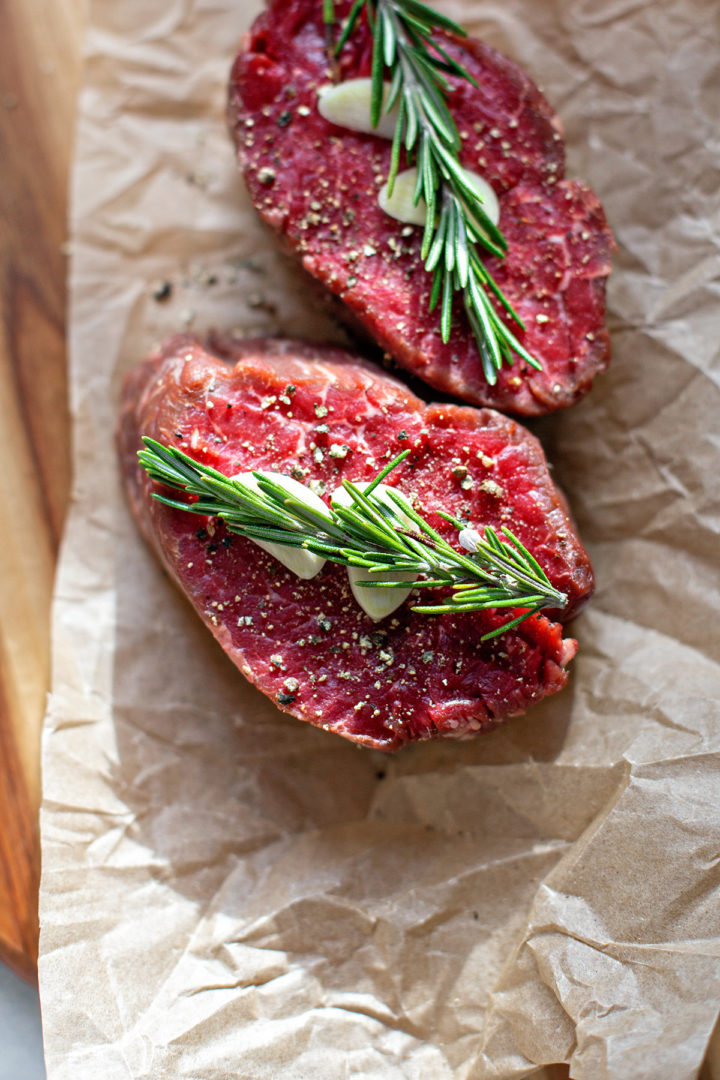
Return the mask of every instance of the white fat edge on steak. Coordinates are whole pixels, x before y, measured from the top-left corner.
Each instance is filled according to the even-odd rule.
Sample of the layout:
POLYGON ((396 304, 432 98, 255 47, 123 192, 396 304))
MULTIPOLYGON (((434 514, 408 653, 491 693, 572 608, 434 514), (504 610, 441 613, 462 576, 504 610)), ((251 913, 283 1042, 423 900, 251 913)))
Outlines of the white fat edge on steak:
MULTIPOLYGON (((327 84, 318 88, 318 110, 323 118, 336 125, 365 134, 369 134, 391 140, 394 134, 397 118, 397 105, 387 113, 382 113, 377 127, 373 127, 370 119, 371 103, 371 79, 366 77, 347 80, 338 84, 327 84)), ((409 225, 424 225, 426 216, 426 203, 422 197, 415 204, 414 195, 417 178, 417 169, 413 167, 397 174, 395 181, 393 193, 389 195, 387 182, 379 191, 378 202, 382 210, 395 219, 409 225)), ((465 175, 478 192, 485 211, 493 223, 497 225, 500 215, 499 201, 491 185, 480 173, 464 168, 465 175)), ((390 84, 385 81, 383 100, 387 99, 390 84)))
MULTIPOLYGON (((369 579, 381 581, 401 580, 411 582, 417 581, 418 574, 408 572, 370 573, 366 568, 349 566, 347 570, 351 591, 356 601, 374 621, 379 621, 394 612, 410 595, 411 589, 378 589, 360 585, 357 583, 369 579)), ((395 523, 399 526, 417 532, 417 526, 408 516, 404 515, 388 496, 390 489, 383 483, 374 488, 373 493, 388 509, 395 523)), ((352 507, 352 495, 343 487, 338 487, 331 497, 331 504, 352 507)), ((370 486, 371 481, 354 483, 361 492, 370 486)))

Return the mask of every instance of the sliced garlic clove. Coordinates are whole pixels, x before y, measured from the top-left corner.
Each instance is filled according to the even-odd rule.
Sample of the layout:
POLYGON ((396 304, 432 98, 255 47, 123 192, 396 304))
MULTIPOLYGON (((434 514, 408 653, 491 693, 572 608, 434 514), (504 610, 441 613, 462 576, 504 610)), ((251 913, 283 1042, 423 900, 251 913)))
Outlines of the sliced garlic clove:
MULTIPOLYGON (((326 562, 324 558, 306 550, 258 540, 252 541, 284 565, 301 579, 310 580, 318 574, 326 562)), ((301 499, 312 508, 320 511, 327 515, 327 507, 321 498, 304 485, 290 477, 277 472, 258 470, 264 475, 285 487, 289 492, 301 499)), ((246 487, 256 492, 260 491, 256 477, 250 472, 234 474, 230 479, 240 482, 246 487)))
MULTIPOLYGON (((370 120, 371 110, 371 78, 355 78, 336 84, 327 84, 318 88, 318 110, 324 118, 335 125, 366 134, 370 134, 389 139, 393 139, 397 118, 396 106, 388 113, 382 113, 377 127, 373 127, 370 120)), ((386 101, 389 90, 389 83, 385 82, 383 100, 386 101)))
POLYGON ((415 167, 396 174, 392 195, 390 196, 387 181, 380 190, 377 201, 384 212, 395 219, 407 224, 422 226, 425 222, 427 209, 425 200, 421 197, 416 205, 412 202, 418 173, 415 167))
POLYGON ((414 582, 418 575, 409 572, 391 573, 372 573, 361 567, 349 566, 347 570, 351 591, 357 603, 373 621, 379 621, 391 614, 402 605, 411 593, 411 589, 391 588, 374 588, 357 584, 360 581, 392 581, 399 580, 414 582))
MULTIPOLYGON (((347 570, 350 587, 355 600, 371 619, 377 622, 388 616, 404 603, 412 589, 378 589, 357 584, 360 581, 376 580, 381 581, 399 580, 413 582, 417 579, 418 575, 411 572, 402 572, 372 573, 361 567, 348 566, 347 570)), ((399 526, 416 531, 416 524, 399 509, 392 499, 388 498, 388 493, 391 489, 387 485, 379 484, 372 493, 390 509, 399 526)), ((352 506, 352 497, 344 487, 340 487, 332 494, 331 501, 332 505, 352 506)), ((361 491, 365 490, 371 482, 358 482, 355 486, 361 491)))
MULTIPOLYGON (((377 127, 373 127, 370 120, 372 79, 368 78, 355 78, 336 84, 326 84, 318 88, 318 110, 325 119, 334 124, 348 129, 389 139, 394 137, 398 111, 396 106, 388 113, 382 113, 377 127)), ((424 199, 420 199, 416 206, 413 201, 418 169, 412 168, 398 174, 395 180, 392 195, 388 195, 388 184, 384 184, 379 193, 378 202, 385 213, 399 221, 412 225, 425 225, 426 205, 424 199)), ((500 206, 494 190, 483 176, 466 168, 464 173, 482 199, 484 209, 491 221, 497 225, 500 215, 500 206)), ((385 103, 389 92, 389 83, 385 82, 383 98, 385 103)))
POLYGON ((494 190, 488 181, 480 174, 472 170, 464 169, 463 171, 467 179, 477 192, 482 201, 484 211, 494 225, 498 224, 500 217, 500 206, 498 198, 494 190))
MULTIPOLYGON (((389 113, 382 113, 377 127, 373 127, 370 120, 372 79, 368 78, 355 78, 336 84, 326 84, 318 88, 318 109, 321 115, 331 123, 348 129, 389 139, 394 137, 398 112, 396 105, 389 113)), ((379 193, 378 202, 385 213, 399 221, 412 225, 425 225, 426 205, 424 199, 420 199, 416 206, 413 201, 418 169, 412 168, 398 174, 395 180, 392 196, 388 195, 388 184, 384 184, 379 193)), ((483 208, 492 222, 497 225, 500 215, 500 206, 493 188, 483 176, 466 168, 464 173, 483 201, 483 208)), ((390 83, 384 82, 383 102, 387 101, 390 83)))
MULTIPOLYGON (((378 202, 382 210, 395 219, 410 225, 424 225, 426 216, 426 201, 421 197, 417 205, 412 204, 417 177, 417 168, 411 168, 396 175, 392 196, 388 192, 388 183, 383 184, 378 196, 378 202)), ((484 210, 492 222, 497 225, 500 215, 500 206, 497 196, 489 183, 480 174, 464 168, 465 175, 482 199, 484 210)))

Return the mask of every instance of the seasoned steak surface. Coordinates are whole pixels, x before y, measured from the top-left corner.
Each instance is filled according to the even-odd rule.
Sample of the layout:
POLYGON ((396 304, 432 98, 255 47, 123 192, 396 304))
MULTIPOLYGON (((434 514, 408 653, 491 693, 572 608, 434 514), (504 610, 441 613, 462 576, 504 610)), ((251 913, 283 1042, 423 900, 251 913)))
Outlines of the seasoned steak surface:
MULTIPOLYGON (((571 404, 584 394, 609 361, 609 339, 604 327, 605 287, 613 241, 599 200, 583 183, 564 179, 564 145, 559 123, 539 90, 516 65, 480 41, 443 35, 445 48, 465 65, 479 86, 455 78, 451 105, 462 139, 461 163, 485 176, 497 193, 501 208, 500 226, 510 246, 506 260, 489 258, 486 264, 526 325, 517 335, 544 366, 539 373, 516 359, 512 368, 504 367, 494 388, 488 385, 459 297, 449 343, 441 342, 438 311, 429 312, 431 276, 423 270, 419 254, 421 229, 405 226, 382 212, 376 198, 389 169, 390 142, 329 124, 317 110, 317 87, 328 82, 321 0, 275 0, 253 25, 233 66, 229 95, 229 115, 239 161, 255 207, 305 268, 347 306, 349 312, 396 362, 436 388, 468 401, 523 415, 539 415, 571 404)), ((369 75, 371 38, 363 17, 340 59, 343 79, 369 75)), ((336 8, 342 18, 350 5, 341 1, 336 8)))
POLYGON ((135 459, 142 434, 176 446, 227 475, 258 468, 285 472, 312 485, 327 500, 343 478, 366 481, 403 448, 412 454, 390 477, 449 539, 455 531, 433 512, 440 507, 477 525, 508 523, 541 563, 555 585, 569 595, 568 617, 591 595, 593 581, 589 562, 548 474, 540 444, 517 423, 492 411, 449 405, 425 405, 399 382, 345 352, 284 341, 236 341, 216 337, 206 344, 181 335, 133 371, 124 386, 118 441, 127 492, 142 529, 215 637, 245 676, 289 713, 366 745, 391 750, 413 740, 461 736, 489 728, 563 687, 576 642, 562 638, 562 626, 540 615, 490 642, 480 642, 482 635, 508 618, 508 612, 434 616, 413 614, 413 597, 387 619, 374 624, 351 597, 345 568, 329 564, 311 582, 299 579, 251 541, 229 534, 221 523, 169 508, 151 498, 152 484, 135 459))

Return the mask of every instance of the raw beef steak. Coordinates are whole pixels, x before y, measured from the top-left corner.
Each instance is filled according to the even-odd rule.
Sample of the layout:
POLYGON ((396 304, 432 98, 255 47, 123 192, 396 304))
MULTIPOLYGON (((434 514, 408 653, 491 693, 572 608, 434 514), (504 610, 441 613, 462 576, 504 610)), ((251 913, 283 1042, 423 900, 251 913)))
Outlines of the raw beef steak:
MULTIPOLYGON (((605 287, 613 241, 599 199, 582 183, 564 179, 564 144, 558 120, 535 85, 514 63, 480 41, 443 35, 443 45, 475 77, 479 88, 456 78, 450 103, 462 140, 461 164, 483 175, 498 195, 501 213, 499 226, 510 245, 506 259, 488 258, 487 266, 525 324, 518 338, 543 365, 537 372, 516 358, 512 368, 504 366, 494 387, 489 386, 459 296, 449 343, 441 342, 438 310, 428 311, 432 276, 424 271, 419 255, 421 228, 407 226, 385 214, 378 204, 379 185, 388 177, 390 141, 332 125, 318 111, 317 88, 328 82, 321 0, 275 0, 253 25, 233 66, 229 95, 229 117, 241 167, 255 207, 311 275, 318 279, 396 362, 436 388, 468 401, 523 415, 537 415, 567 406, 579 399, 609 362, 609 337, 604 327, 605 287)), ((343 79, 369 75, 372 40, 363 15, 339 60, 343 79)), ((346 16, 350 3, 337 3, 338 16, 346 16)))
POLYGON ((135 457, 143 434, 172 445, 229 476, 252 468, 284 472, 307 483, 327 500, 343 478, 366 481, 403 448, 412 453, 389 477, 450 540, 456 531, 433 512, 439 506, 478 525, 508 523, 570 602, 562 617, 572 616, 594 587, 589 562, 549 476, 540 444, 517 423, 491 411, 451 405, 425 405, 401 384, 364 361, 340 351, 291 342, 212 339, 206 345, 186 335, 174 339, 127 377, 118 434, 123 471, 130 500, 142 529, 215 637, 245 676, 292 715, 371 747, 392 750, 413 740, 461 736, 490 728, 564 686, 576 642, 562 638, 562 625, 543 616, 532 617, 493 641, 480 642, 482 635, 509 619, 509 611, 433 616, 413 613, 414 596, 388 618, 374 624, 352 597, 345 568, 328 563, 314 580, 301 580, 251 541, 229 533, 221 523, 164 506, 151 497, 153 485, 135 457))

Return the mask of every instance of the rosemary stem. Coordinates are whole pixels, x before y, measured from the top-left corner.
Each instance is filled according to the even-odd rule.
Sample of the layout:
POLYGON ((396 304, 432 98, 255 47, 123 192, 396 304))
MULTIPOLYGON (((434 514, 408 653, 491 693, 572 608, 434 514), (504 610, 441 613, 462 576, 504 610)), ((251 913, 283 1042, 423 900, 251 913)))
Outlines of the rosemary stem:
MULTIPOLYGON (((392 88, 385 105, 386 112, 398 105, 387 186, 391 195, 400 164, 400 148, 416 163, 418 176, 414 196, 415 206, 424 198, 426 210, 420 256, 427 272, 434 274, 429 307, 432 312, 440 301, 441 340, 449 342, 454 317, 453 304, 456 293, 461 293, 468 324, 476 342, 486 380, 493 386, 504 364, 511 366, 516 357, 538 370, 541 366, 506 325, 503 315, 524 329, 520 316, 484 266, 480 252, 503 259, 509 246, 501 231, 486 212, 483 199, 468 178, 460 162, 461 139, 447 104, 453 87, 446 77, 450 74, 478 85, 468 71, 431 35, 438 30, 465 37, 461 26, 417 0, 356 0, 332 55, 337 56, 356 28, 361 11, 365 10, 373 39, 371 82, 371 121, 377 127, 383 108, 386 71, 390 74, 392 88)), ((332 0, 322 0, 326 29, 334 17, 332 0)))
MULTIPOLYGON (((394 579, 361 582, 371 588, 407 588, 408 580, 401 575, 414 574, 417 588, 446 588, 452 593, 436 605, 415 607, 417 613, 445 614, 509 608, 522 609, 524 613, 491 633, 490 637, 546 608, 562 608, 568 599, 554 587, 538 562, 510 530, 503 526, 504 540, 489 525, 482 536, 475 530, 469 530, 477 549, 469 553, 453 548, 405 498, 392 487, 380 494, 376 487, 407 458, 408 450, 397 456, 362 491, 357 484, 343 482, 353 501, 351 506, 329 506, 325 512, 304 502, 297 492, 284 487, 282 474, 253 473, 257 488, 196 462, 181 450, 145 437, 138 458, 152 480, 166 488, 196 497, 193 503, 170 497, 162 490, 153 491, 153 497, 174 510, 222 519, 229 530, 252 540, 303 549, 342 565, 365 568, 369 574, 397 575, 394 579)), ((460 531, 468 526, 440 509, 437 513, 460 531)))

